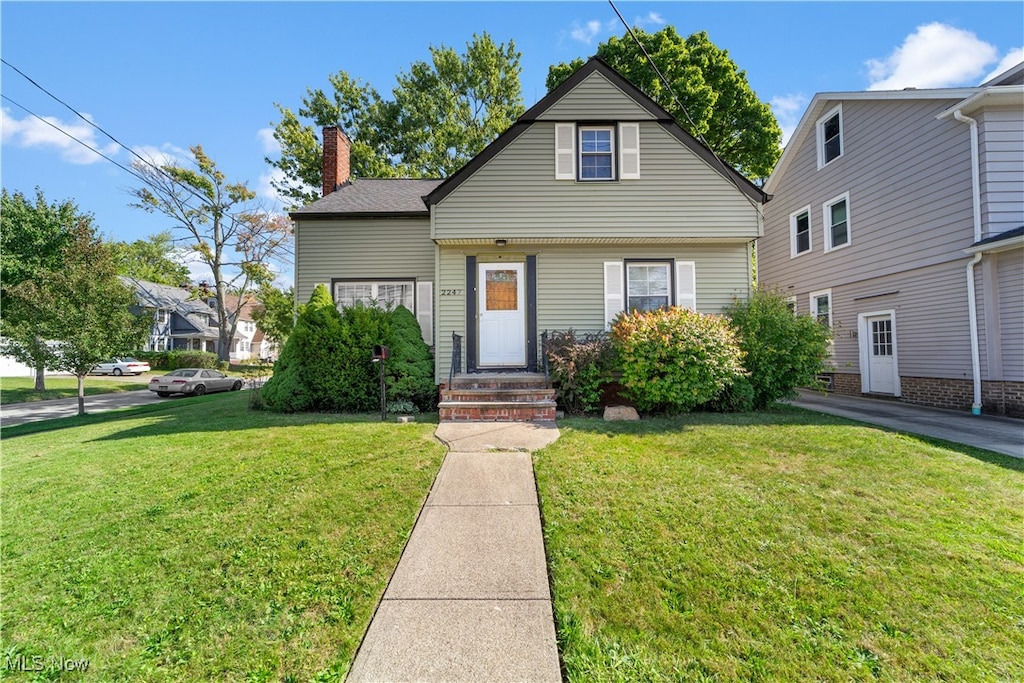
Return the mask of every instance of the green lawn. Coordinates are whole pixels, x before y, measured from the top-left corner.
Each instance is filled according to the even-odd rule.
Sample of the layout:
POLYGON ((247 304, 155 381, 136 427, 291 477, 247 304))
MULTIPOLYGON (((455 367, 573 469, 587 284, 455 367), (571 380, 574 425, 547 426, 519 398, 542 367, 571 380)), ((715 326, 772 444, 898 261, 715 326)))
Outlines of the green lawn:
MULTIPOLYGON (((34 377, 0 377, 0 405, 46 400, 77 397, 77 378, 48 376, 45 380, 46 391, 41 393, 34 390, 34 377)), ((146 375, 135 377, 110 378, 89 376, 85 378, 84 389, 86 396, 146 389, 150 377, 146 375)))
POLYGON ((432 438, 433 424, 400 425, 332 415, 280 415, 246 411, 246 392, 208 396, 115 415, 86 416, 75 426, 14 437, 19 428, 4 429, 2 519, 3 608, 2 643, 4 665, 20 656, 90 660, 88 680, 189 680, 340 680, 348 668, 445 452, 432 438))
POLYGON ((565 420, 560 441, 534 455, 562 656, 570 681, 751 680, 1024 681, 1024 461, 911 437, 791 408, 763 415, 691 417, 635 423, 565 420))

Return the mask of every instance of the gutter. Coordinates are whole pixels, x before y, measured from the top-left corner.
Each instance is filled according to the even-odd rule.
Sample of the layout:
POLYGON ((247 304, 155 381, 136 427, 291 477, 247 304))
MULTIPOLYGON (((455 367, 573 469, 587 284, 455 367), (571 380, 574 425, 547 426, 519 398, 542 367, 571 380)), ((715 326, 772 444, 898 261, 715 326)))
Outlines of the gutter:
MULTIPOLYGON (((973 401, 971 411, 973 415, 980 415, 982 405, 981 394, 982 385, 980 365, 980 351, 975 280, 975 267, 983 259, 983 251, 977 251, 966 268, 973 384, 973 401)), ((974 243, 982 241, 980 187, 980 158, 977 120, 967 116, 966 117, 959 108, 952 113, 956 120, 969 125, 970 129, 971 163, 974 243)))

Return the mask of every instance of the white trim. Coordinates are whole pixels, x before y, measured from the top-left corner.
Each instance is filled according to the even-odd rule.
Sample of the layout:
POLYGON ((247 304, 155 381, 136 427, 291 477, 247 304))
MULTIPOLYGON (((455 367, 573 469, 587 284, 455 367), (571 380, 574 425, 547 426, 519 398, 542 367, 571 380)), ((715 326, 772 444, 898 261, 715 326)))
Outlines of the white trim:
POLYGON ((619 178, 628 180, 640 178, 640 123, 619 123, 619 161, 620 171, 619 178))
POLYGON ((618 148, 617 133, 616 125, 578 125, 577 130, 578 148, 575 156, 577 173, 577 181, 582 182, 606 182, 618 180, 618 162, 616 152, 618 148), (610 177, 584 178, 582 158, 585 154, 589 156, 608 156, 611 164, 610 177), (582 137, 585 131, 607 131, 610 137, 608 152, 584 152, 583 147, 582 137))
POLYGON ((434 345, 433 334, 433 281, 417 281, 415 288, 415 309, 414 313, 421 329, 422 338, 427 345, 433 347, 434 345))
POLYGON ((696 292, 696 270, 694 261, 676 261, 676 305, 683 308, 688 308, 693 311, 697 311, 696 292))
MULTIPOLYGON (((895 308, 885 310, 858 314, 859 363, 862 387, 862 393, 870 393, 870 364, 872 339, 868 319, 872 318, 888 316, 891 322, 893 373, 893 397, 901 397, 901 387, 898 358, 898 350, 896 316, 895 308)), ((830 298, 830 311, 831 309, 831 296, 830 298)))
POLYGON ((811 216, 811 206, 808 205, 790 215, 791 259, 813 251, 813 240, 812 236, 813 230, 811 216), (806 251, 797 252, 797 218, 806 213, 807 217, 808 227, 808 247, 806 251))
POLYGON ((833 315, 834 305, 831 288, 809 293, 809 305, 810 315, 817 320, 818 314, 817 297, 827 295, 829 300, 828 315, 828 325, 830 329, 833 327, 833 315))
POLYGON ((850 199, 850 194, 848 191, 822 204, 824 248, 825 253, 833 251, 849 246, 852 242, 852 225, 850 199), (833 245, 832 238, 831 208, 841 202, 845 202, 846 208, 846 233, 847 239, 845 243, 838 245, 833 245))
POLYGON ((798 297, 794 295, 795 296, 789 296, 785 299, 787 303, 792 305, 792 312, 794 316, 798 315, 798 297))
POLYGON ((604 262, 604 295, 605 329, 609 330, 615 319, 625 308, 625 294, 624 281, 625 270, 623 261, 604 262))
POLYGON ((575 140, 576 136, 575 125, 571 123, 556 123, 554 128, 555 136, 555 180, 576 180, 576 169, 575 140))
POLYGON ((846 148, 843 122, 842 103, 840 103, 818 118, 815 125, 816 133, 817 167, 819 170, 831 163, 843 157, 846 148), (838 115, 839 139, 839 152, 837 156, 829 160, 825 160, 824 146, 826 141, 824 137, 824 125, 829 121, 838 115))

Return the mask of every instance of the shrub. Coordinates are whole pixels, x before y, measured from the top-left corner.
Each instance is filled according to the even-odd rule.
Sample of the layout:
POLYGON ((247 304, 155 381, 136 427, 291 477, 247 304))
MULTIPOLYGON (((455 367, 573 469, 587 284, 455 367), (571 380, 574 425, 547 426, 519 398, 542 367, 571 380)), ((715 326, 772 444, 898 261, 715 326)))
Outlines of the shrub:
POLYGON ((736 301, 725 310, 738 334, 740 347, 745 353, 745 364, 754 393, 754 407, 761 409, 778 400, 795 396, 795 387, 815 385, 817 373, 821 372, 827 355, 831 331, 808 315, 795 315, 789 308, 785 296, 778 292, 759 288, 749 301, 736 301))
POLYGON ((603 388, 610 380, 614 354, 609 337, 605 332, 579 334, 572 329, 565 331, 555 331, 548 336, 544 351, 548 359, 550 376, 555 387, 558 402, 568 413, 576 415, 595 411, 599 408, 603 388))
POLYGON ((372 350, 375 345, 392 346, 392 328, 388 312, 375 306, 365 306, 360 303, 343 309, 341 315, 341 329, 339 347, 341 368, 339 376, 329 383, 336 396, 338 410, 360 412, 380 410, 379 368, 372 360, 372 350))
POLYGON ((622 369, 622 381, 630 397, 642 412, 686 412, 714 400, 743 373, 742 354, 732 329, 725 317, 698 313, 683 308, 673 307, 669 309, 621 315, 613 326, 612 337, 622 369))
POLYGON ((153 370, 169 371, 181 368, 196 368, 225 369, 226 366, 215 353, 200 351, 182 351, 138 352, 132 357, 148 362, 153 370))
MULTIPOLYGON (((423 411, 431 411, 436 407, 437 389, 434 379, 435 366, 429 347, 423 340, 420 326, 413 313, 403 306, 399 306, 389 313, 392 329, 391 344, 391 357, 387 362, 387 397, 389 402, 396 404, 411 404, 413 408, 423 411)), ((416 412, 404 407, 390 412, 416 412)))

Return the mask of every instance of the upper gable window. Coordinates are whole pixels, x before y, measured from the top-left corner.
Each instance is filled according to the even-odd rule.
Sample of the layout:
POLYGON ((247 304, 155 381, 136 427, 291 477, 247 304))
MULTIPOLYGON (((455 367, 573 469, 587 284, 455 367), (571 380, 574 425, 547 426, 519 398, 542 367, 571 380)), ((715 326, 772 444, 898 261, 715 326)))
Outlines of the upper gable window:
POLYGON ((843 132, 842 109, 841 105, 830 111, 817 122, 817 138, 818 168, 820 169, 843 154, 844 150, 843 132))
POLYGON ((615 180, 615 130, 613 126, 579 126, 579 145, 580 155, 578 168, 580 180, 615 180))

